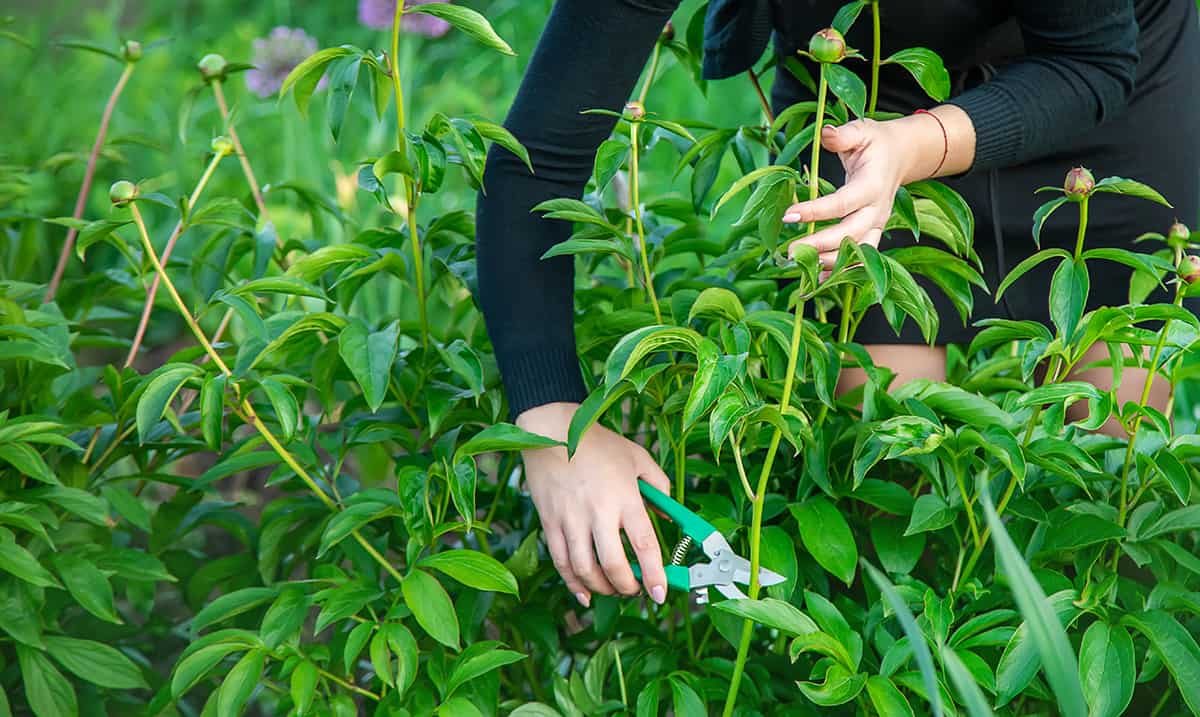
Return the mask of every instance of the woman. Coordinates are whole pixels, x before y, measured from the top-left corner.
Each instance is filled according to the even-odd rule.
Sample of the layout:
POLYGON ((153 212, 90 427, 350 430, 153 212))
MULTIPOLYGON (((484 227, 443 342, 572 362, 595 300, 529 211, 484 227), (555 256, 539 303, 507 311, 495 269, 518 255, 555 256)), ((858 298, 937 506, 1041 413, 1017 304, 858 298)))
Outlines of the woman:
MULTIPOLYGON (((900 67, 884 66, 878 108, 907 115, 890 121, 858 120, 822 133, 822 145, 842 162, 825 162, 839 191, 789 208, 784 221, 842 220, 804 240, 829 260, 845 235, 877 245, 899 184, 940 176, 965 196, 977 217, 976 243, 990 287, 1034 249, 1030 234, 1036 187, 1060 184, 1067 168, 1079 164, 1167 189, 1175 210, 1126 199, 1114 211, 1099 197, 1089 228, 1089 245, 1129 246, 1140 232, 1165 229, 1176 216, 1193 223, 1200 212, 1200 103, 1193 76, 1200 68, 1200 35, 1194 0, 907 0, 881 3, 884 55, 905 47, 926 46, 943 56, 954 80, 953 98, 923 114, 911 114, 929 103, 900 67)), ((542 220, 529 209, 547 198, 580 196, 591 170, 595 150, 612 129, 613 118, 579 113, 590 108, 620 109, 628 98, 662 26, 678 3, 671 0, 557 0, 506 123, 531 154, 535 175, 505 151, 490 153, 477 224, 480 297, 514 418, 526 430, 564 440, 573 411, 585 396, 573 339, 572 258, 538 259, 548 248, 570 235, 569 223, 542 220)), ((572 461, 560 447, 525 453, 527 483, 542 520, 549 552, 568 587, 586 607, 592 592, 634 594, 639 590, 619 535, 623 529, 643 568, 643 586, 661 604, 666 593, 660 550, 635 482, 638 476, 667 491, 668 479, 643 447, 598 425, 587 432, 572 461)), ((713 0, 707 14, 704 70, 710 79, 740 74, 759 58, 773 30, 776 53, 792 53, 832 19, 843 0, 713 0)), ((892 368, 900 382, 920 377, 945 379, 945 344, 969 341, 972 334, 938 290, 930 290, 942 319, 937 348, 926 346, 914 326, 896 335, 878 312, 864 319, 856 335, 878 364, 892 368)), ((1046 263, 1013 286, 1000 305, 980 293, 973 319, 1002 316, 1050 323, 1046 306, 1052 265, 1046 263)), ((1130 270, 1096 261, 1089 307, 1125 304, 1130 270)), ((1042 232, 1043 246, 1074 246, 1074 218, 1064 211, 1053 217, 1042 232)), ((776 111, 807 97, 796 79, 781 71, 771 92, 776 111)), ((870 47, 869 23, 860 22, 847 38, 852 47, 870 47)), ((1108 388, 1112 371, 1098 370, 1074 376, 1108 388)), ((1122 389, 1140 387, 1145 375, 1127 368, 1122 389)), ((842 386, 864 379, 848 371, 842 386)))

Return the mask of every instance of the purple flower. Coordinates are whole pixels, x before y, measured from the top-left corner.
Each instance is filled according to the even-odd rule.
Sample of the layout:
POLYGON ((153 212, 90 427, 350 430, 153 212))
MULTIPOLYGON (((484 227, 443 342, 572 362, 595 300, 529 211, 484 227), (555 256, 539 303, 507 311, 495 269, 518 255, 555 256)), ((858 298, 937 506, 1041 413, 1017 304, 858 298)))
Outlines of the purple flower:
MULTIPOLYGON (((392 27, 397 0, 358 0, 358 16, 360 23, 373 29, 386 30, 392 27)), ((450 28, 449 23, 433 16, 420 13, 414 13, 403 16, 402 29, 432 38, 437 38, 446 34, 450 28)), ((429 3, 435 0, 406 0, 406 7, 429 3)))
MULTIPOLYGON (((318 49, 317 41, 301 29, 280 26, 273 29, 267 37, 254 39, 253 69, 246 73, 246 82, 249 89, 262 97, 269 97, 278 92, 288 74, 299 64, 318 49)), ((323 77, 317 88, 323 87, 326 82, 323 77)))

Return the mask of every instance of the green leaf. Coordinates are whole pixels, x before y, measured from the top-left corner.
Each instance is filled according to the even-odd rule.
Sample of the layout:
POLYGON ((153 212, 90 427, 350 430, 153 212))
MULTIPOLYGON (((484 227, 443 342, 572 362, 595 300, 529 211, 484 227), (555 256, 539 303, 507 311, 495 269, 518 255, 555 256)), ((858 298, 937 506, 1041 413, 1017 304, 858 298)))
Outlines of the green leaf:
POLYGON ((518 585, 516 579, 509 570, 493 558, 483 553, 471 550, 447 550, 424 557, 417 564, 422 567, 435 569, 474 589, 507 593, 515 596, 519 595, 518 585))
POLYGON ((115 51, 100 44, 82 40, 73 40, 61 40, 54 43, 59 46, 67 48, 101 55, 117 61, 123 65, 126 61, 122 55, 115 51))
POLYGON ((471 123, 480 136, 499 145, 520 158, 532 174, 534 170, 527 150, 507 129, 500 125, 479 119, 471 118, 471 123))
POLYGON ((1073 335, 1082 317, 1086 304, 1090 287, 1090 281, 1085 262, 1064 259, 1053 275, 1050 290, 1050 314, 1062 337, 1069 340, 1073 335))
POLYGON ((274 599, 277 594, 276 588, 258 587, 251 587, 237 590, 218 597, 210 602, 195 615, 192 620, 192 629, 198 632, 214 624, 221 622, 259 607, 274 599))
POLYGON ((459 622, 453 604, 445 590, 435 578, 420 569, 414 569, 403 581, 401 586, 405 602, 412 611, 418 623, 429 635, 442 644, 457 649, 459 640, 459 622))
POLYGON ((21 673, 21 679, 28 704, 37 717, 72 717, 78 714, 78 707, 75 689, 70 683, 42 652, 18 643, 15 646, 21 673))
POLYGON ((900 50, 883 61, 884 64, 898 64, 904 67, 914 78, 929 97, 941 103, 949 97, 951 86, 949 75, 939 55, 928 49, 920 47, 914 47, 900 50))
POLYGON ((943 645, 940 650, 941 660, 951 680, 959 694, 971 717, 995 717, 987 700, 976 681, 960 657, 950 647, 943 645))
POLYGON ((922 532, 906 536, 904 521, 880 516, 870 520, 870 534, 881 564, 885 571, 895 574, 908 574, 913 570, 925 549, 926 535, 922 532))
POLYGON ((326 66, 336 59, 354 53, 355 49, 349 46, 342 46, 321 50, 308 57, 293 69, 283 81, 280 91, 281 97, 294 90, 293 98, 301 114, 306 114, 310 99, 325 71, 326 66))
POLYGON ((525 450, 564 445, 562 442, 529 432, 509 423, 498 423, 486 428, 459 446, 455 453, 455 461, 482 453, 525 450))
POLYGON ((837 30, 841 34, 845 35, 858 17, 863 9, 870 4, 864 0, 852 0, 841 7, 836 14, 830 26, 837 30))
MULTIPOLYGON (((1064 196, 1060 196, 1045 203, 1039 206, 1033 216, 1032 232, 1035 244, 1040 248, 1040 238, 1042 229, 1046 221, 1052 213, 1070 200, 1064 196)), ((997 300, 1002 292, 998 289, 997 296, 997 300)), ((1066 254, 1065 250, 1055 250, 1066 254)), ((1008 278, 1005 283, 1012 283, 1008 278)), ((1034 257, 1031 257, 1025 261, 1028 261, 1034 257)))
POLYGON ((413 684, 417 676, 419 659, 417 642, 408 629, 400 623, 389 622, 382 627, 383 631, 387 638, 388 645, 397 660, 396 667, 396 686, 402 693, 413 684))
POLYGON ((283 382, 273 377, 264 377, 259 383, 272 407, 276 422, 280 428, 281 438, 285 441, 290 441, 299 427, 300 415, 300 407, 295 397, 283 382))
POLYGON ((28 550, 14 541, 11 533, 5 530, 0 532, 6 539, 0 541, 0 570, 11 574, 21 580, 38 587, 60 587, 59 583, 50 572, 46 570, 28 550))
POLYGON ((67 589, 83 609, 101 619, 116 624, 124 624, 114 609, 114 598, 112 588, 106 575, 91 562, 75 553, 59 553, 54 555, 55 566, 67 589))
MULTIPOLYGON (((855 698, 866 685, 867 675, 862 673, 852 673, 839 663, 830 663, 825 674, 825 679, 823 683, 818 683, 802 681, 796 684, 807 699, 820 706, 835 706, 847 703, 855 698)), ((839 67, 836 65, 827 65, 824 67, 839 67)))
POLYGON ((1129 614, 1122 618, 1122 623, 1134 628, 1144 635, 1172 676, 1192 714, 1200 714, 1200 648, 1190 633, 1170 614, 1156 609, 1147 612, 1129 614))
POLYGON ((814 497, 800 504, 789 507, 798 524, 801 541, 814 558, 823 568, 848 585, 852 584, 858 559, 858 553, 854 538, 845 519, 835 505, 824 497, 814 497))
POLYGON ((312 707, 319 675, 317 666, 309 660, 304 660, 293 670, 290 680, 290 695, 298 715, 304 715, 312 707))
POLYGON ((684 432, 689 431, 730 387, 733 382, 743 370, 746 355, 732 356, 722 355, 714 342, 708 339, 703 339, 699 347, 698 356, 698 367, 683 412, 684 432))
POLYGON ((60 481, 45 462, 41 455, 26 443, 6 443, 0 445, 0 459, 11 465, 21 474, 43 483, 54 485, 61 485, 60 481))
POLYGON ((201 429, 206 444, 213 450, 219 450, 223 441, 224 409, 224 393, 227 383, 225 374, 221 373, 208 378, 203 384, 200 395, 199 408, 201 415, 201 429))
POLYGON ((913 505, 909 524, 904 534, 911 535, 923 532, 940 530, 954 522, 957 511, 949 507, 947 503, 940 497, 932 493, 926 493, 918 497, 913 505))
POLYGON ((162 418, 170 403, 181 389, 187 380, 200 373, 200 368, 192 364, 179 364, 167 368, 150 381, 137 403, 136 420, 139 442, 144 444, 153 429, 162 418))
POLYGON ((598 148, 595 160, 593 173, 597 194, 602 194, 613 178, 623 165, 630 149, 629 145, 622 140, 614 139, 607 139, 598 148))
POLYGON ((561 713, 553 708, 541 702, 533 702, 523 704, 519 706, 509 714, 509 717, 562 717, 561 713))
POLYGON ((310 612, 311 602, 304 590, 296 586, 290 586, 283 589, 264 615, 260 630, 260 637, 267 648, 273 650, 298 635, 310 612))
POLYGON ((704 702, 691 686, 682 680, 672 677, 669 681, 672 693, 672 704, 675 715, 702 715, 707 713, 704 702))
POLYGON ((821 631, 819 627, 811 618, 790 603, 772 598, 756 599, 732 599, 713 604, 711 608, 750 620, 794 636, 800 636, 821 631))
POLYGON ((405 6, 404 14, 417 13, 430 15, 443 20, 486 46, 508 55, 516 54, 508 44, 498 35, 484 16, 475 11, 465 7, 443 3, 426 3, 428 4, 405 6))
POLYGON ((798 172, 792 168, 775 165, 770 165, 749 172, 734 182, 716 203, 711 211, 714 216, 728 200, 752 184, 766 177, 773 175, 782 175, 798 182, 801 178, 798 172))
POLYGON ((396 512, 395 506, 379 501, 362 501, 349 506, 339 511, 329 520, 321 537, 317 557, 322 557, 331 549, 364 525, 396 512))
POLYGON ((741 300, 736 294, 728 289, 720 287, 709 287, 701 292, 693 303, 688 315, 688 323, 699 317, 707 317, 721 319, 736 323, 742 320, 745 315, 745 310, 741 300))
POLYGON ((934 717, 941 717, 943 713, 941 694, 938 688, 938 679, 926 638, 907 605, 895 587, 883 573, 864 561, 863 565, 866 572, 881 592, 887 605, 896 616, 911 646, 912 652, 919 668, 934 717))
POLYGON ((1118 717, 1124 713, 1132 698, 1135 686, 1136 668, 1133 641, 1124 626, 1110 626, 1099 620, 1092 624, 1083 636, 1079 658, 1080 679, 1089 708, 1089 717, 1118 717))
POLYGON ((967 256, 975 236, 975 226, 974 215, 963 197, 958 192, 941 182, 933 180, 924 180, 906 185, 907 190, 915 197, 927 199, 941 214, 954 236, 954 241, 951 246, 959 256, 967 256))
POLYGON ((1140 532, 1139 539, 1148 540, 1168 533, 1194 530, 1200 528, 1200 504, 1169 511, 1140 532))
POLYGON ((355 316, 340 332, 338 342, 339 354, 362 389, 364 397, 372 412, 377 412, 386 397, 392 368, 397 356, 399 344, 399 321, 393 321, 382 330, 371 332, 362 320, 355 316))
POLYGON ((871 702, 880 717, 913 717, 914 713, 907 699, 890 679, 877 675, 873 675, 867 678, 866 687, 871 702))
MULTIPOLYGON (((1035 642, 1031 639, 1029 623, 1023 622, 1013 631, 1006 644, 996 670, 997 706, 1004 706, 1027 688, 1033 680, 1041 666, 1041 662, 1035 642)), ((1049 604, 1061 624, 1065 624, 1079 612, 1073 603, 1076 595, 1072 590, 1064 590, 1049 596, 1049 604)))
POLYGON ((476 512, 476 489, 478 478, 477 467, 474 460, 469 458, 453 462, 451 477, 449 475, 451 496, 455 506, 466 523, 466 530, 471 531, 476 512))
POLYGON ((1174 208, 1160 193, 1147 185, 1134 180, 1114 176, 1102 179, 1095 184, 1094 192, 1111 193, 1119 194, 1152 201, 1169 208, 1174 208))
POLYGON ((694 330, 663 325, 654 325, 641 328, 627 334, 618 342, 609 355, 605 367, 605 385, 611 391, 650 354, 665 351, 684 351, 694 354, 698 352, 702 337, 694 330))
POLYGON ((233 653, 246 650, 247 644, 240 642, 221 642, 200 648, 181 658, 175 667, 171 683, 171 693, 173 697, 178 698, 194 687, 210 673, 224 658, 233 653))
POLYGON ((998 563, 1009 583, 1018 606, 1029 628, 1030 635, 1042 660, 1043 669, 1057 699, 1060 710, 1068 717, 1086 717, 1087 711, 1079 681, 1079 669, 1070 643, 1056 614, 1049 604, 1045 594, 1006 531, 992 504, 988 493, 984 492, 981 499, 988 524, 993 533, 993 541, 998 563))
POLYGON ((446 684, 445 695, 451 695, 461 686, 488 673, 505 665, 511 664, 526 658, 524 654, 512 650, 496 649, 491 649, 483 653, 470 656, 456 664, 446 684))
POLYGON ((830 90, 848 106, 855 116, 860 117, 865 116, 865 106, 867 98, 867 89, 862 79, 855 73, 839 64, 823 64, 821 69, 824 73, 830 90))
POLYGON ((111 689, 124 690, 149 688, 138 667, 127 657, 117 649, 99 642, 60 635, 45 637, 46 648, 50 656, 73 674, 94 684, 111 689))
POLYGON ((265 666, 266 650, 255 649, 247 652, 234 666, 225 677, 219 689, 217 700, 217 714, 222 717, 239 715, 254 691, 259 686, 265 666))
POLYGON ((616 254, 630 261, 634 260, 635 256, 631 249, 619 240, 610 238, 578 236, 554 245, 541 256, 543 260, 559 256, 595 254, 603 255, 610 254, 616 254))
POLYGON ((573 456, 585 432, 615 403, 634 388, 630 382, 623 381, 615 387, 608 387, 602 386, 593 391, 580 405, 573 414, 568 431, 568 455, 573 456))

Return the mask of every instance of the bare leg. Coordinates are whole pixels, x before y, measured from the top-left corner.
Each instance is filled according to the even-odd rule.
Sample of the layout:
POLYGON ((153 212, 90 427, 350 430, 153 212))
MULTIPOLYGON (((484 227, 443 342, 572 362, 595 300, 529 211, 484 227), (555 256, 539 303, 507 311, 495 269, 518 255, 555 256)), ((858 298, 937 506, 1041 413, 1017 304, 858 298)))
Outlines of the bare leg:
MULTIPOLYGON (((885 367, 898 374, 892 384, 893 388, 916 379, 927 379, 935 381, 944 381, 946 377, 946 355, 945 348, 940 346, 893 344, 873 344, 864 346, 877 366, 885 367)), ((845 368, 842 373, 837 388, 838 395, 842 395, 863 385, 867 381, 865 372, 859 368, 845 368)))
MULTIPOLYGON (((1126 403, 1139 401, 1148 373, 1146 369, 1126 367, 1123 372, 1121 384, 1117 391, 1117 410, 1126 403)), ((1111 367, 1098 367, 1074 372, 1067 378, 1089 383, 1103 391, 1111 390, 1113 383, 1113 371, 1111 367)), ((1160 411, 1164 411, 1169 398, 1169 384, 1162 376, 1156 376, 1151 388, 1147 405, 1160 411)), ((1093 362, 1109 360, 1109 355, 1106 346, 1098 345, 1088 350, 1079 366, 1086 366, 1093 362)), ((1100 428, 1101 432, 1114 437, 1126 437, 1126 431, 1116 419, 1111 418, 1100 428)), ((1077 421, 1087 416, 1087 404, 1077 402, 1068 409, 1067 416, 1069 421, 1077 421)), ((1132 355, 1126 347, 1126 356, 1132 355)))

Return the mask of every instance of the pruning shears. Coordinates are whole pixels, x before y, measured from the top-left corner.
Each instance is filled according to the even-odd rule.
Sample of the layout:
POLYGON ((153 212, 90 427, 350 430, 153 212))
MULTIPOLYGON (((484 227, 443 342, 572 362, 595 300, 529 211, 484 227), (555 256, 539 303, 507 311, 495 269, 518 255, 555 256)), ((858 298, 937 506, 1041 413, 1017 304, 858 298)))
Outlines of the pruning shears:
MULTIPOLYGON (((751 579, 751 562, 735 553, 723 535, 710 523, 640 478, 638 484, 642 496, 680 527, 683 537, 672 553, 672 560, 665 568, 668 585, 671 589, 694 592, 697 604, 706 604, 709 600, 708 588, 712 587, 728 599, 743 599, 748 597, 734 583, 749 584, 751 579), (693 542, 697 543, 710 562, 680 565, 693 542)), ((771 586, 785 581, 786 577, 760 566, 758 573, 760 586, 771 586)), ((636 578, 641 579, 640 567, 634 563, 632 567, 636 578)))

